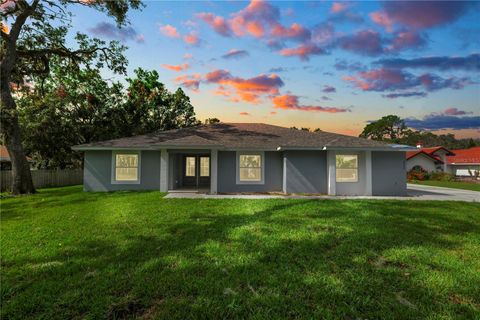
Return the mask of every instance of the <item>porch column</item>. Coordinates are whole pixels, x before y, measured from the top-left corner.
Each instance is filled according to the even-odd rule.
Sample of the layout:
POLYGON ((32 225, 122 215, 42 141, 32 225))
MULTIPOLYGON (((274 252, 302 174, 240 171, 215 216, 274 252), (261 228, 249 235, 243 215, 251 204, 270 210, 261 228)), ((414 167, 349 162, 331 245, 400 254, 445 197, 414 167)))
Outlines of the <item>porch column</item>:
POLYGON ((327 151, 327 165, 328 185, 328 195, 336 195, 336 152, 334 151, 327 151))
POLYGON ((365 151, 365 162, 366 168, 365 172, 366 176, 365 185, 365 195, 370 196, 372 195, 372 155, 371 151, 365 151))
POLYGON ((169 173, 168 166, 169 168, 168 161, 169 163, 168 158, 169 158, 168 153, 166 149, 162 149, 161 151, 160 164, 160 192, 168 192, 168 171, 169 173))
POLYGON ((210 158, 211 163, 210 182, 210 193, 212 194, 216 194, 217 192, 217 181, 218 161, 218 150, 212 148, 210 158))

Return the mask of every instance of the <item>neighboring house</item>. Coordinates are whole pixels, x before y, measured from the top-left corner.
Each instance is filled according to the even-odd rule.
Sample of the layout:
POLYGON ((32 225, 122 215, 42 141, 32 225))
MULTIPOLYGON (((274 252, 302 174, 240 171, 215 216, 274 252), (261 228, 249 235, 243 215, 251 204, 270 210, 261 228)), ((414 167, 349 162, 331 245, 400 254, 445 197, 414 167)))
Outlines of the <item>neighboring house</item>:
MULTIPOLYGON (((11 170, 12 168, 10 157, 6 147, 4 145, 0 145, 0 170, 3 171, 11 170)), ((32 161, 32 159, 28 157, 27 156, 27 161, 31 163, 32 161)))
POLYGON ((480 170, 480 147, 476 147, 468 149, 449 150, 441 146, 436 147, 426 148, 420 148, 415 151, 410 151, 406 152, 406 167, 408 172, 416 167, 419 167, 428 172, 443 172, 450 173, 457 176, 470 176, 469 169, 473 174, 473 170, 480 170))
POLYGON ((474 174, 474 171, 480 171, 480 147, 472 147, 474 148, 456 150, 452 150, 453 155, 447 157, 448 165, 448 172, 453 174, 457 176, 470 176, 470 173, 474 174))
POLYGON ((419 167, 428 172, 447 172, 447 156, 455 155, 451 151, 441 146, 436 147, 424 148, 417 146, 418 150, 406 152, 407 165, 406 163, 407 172, 417 167, 419 167))
POLYGON ((325 132, 314 133, 265 124, 241 123, 221 123, 167 131, 76 146, 72 149, 85 151, 84 166, 84 190, 90 191, 133 190, 158 190, 166 192, 173 190, 206 190, 212 193, 271 192, 328 194, 333 195, 406 195, 405 150, 412 150, 411 147, 389 144, 382 142, 325 132))

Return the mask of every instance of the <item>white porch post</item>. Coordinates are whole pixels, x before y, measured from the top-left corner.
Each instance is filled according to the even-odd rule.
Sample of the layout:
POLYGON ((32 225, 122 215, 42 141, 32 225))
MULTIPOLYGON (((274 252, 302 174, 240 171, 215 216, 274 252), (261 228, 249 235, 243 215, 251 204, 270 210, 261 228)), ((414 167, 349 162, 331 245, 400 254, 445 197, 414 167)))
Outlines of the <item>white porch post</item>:
POLYGON ((327 151, 327 155, 328 179, 328 195, 336 195, 336 152, 334 151, 327 151))
POLYGON ((365 172, 366 176, 365 187, 365 195, 370 196, 372 195, 372 155, 371 151, 365 151, 365 162, 366 168, 365 172))
POLYGON ((168 153, 166 149, 162 149, 161 151, 160 164, 160 192, 168 192, 168 171, 169 173, 168 166, 168 157, 169 159, 168 153))
POLYGON ((210 159, 211 163, 210 182, 210 193, 212 194, 216 194, 217 192, 217 185, 218 179, 217 181, 218 161, 218 150, 214 149, 211 150, 211 155, 210 159))

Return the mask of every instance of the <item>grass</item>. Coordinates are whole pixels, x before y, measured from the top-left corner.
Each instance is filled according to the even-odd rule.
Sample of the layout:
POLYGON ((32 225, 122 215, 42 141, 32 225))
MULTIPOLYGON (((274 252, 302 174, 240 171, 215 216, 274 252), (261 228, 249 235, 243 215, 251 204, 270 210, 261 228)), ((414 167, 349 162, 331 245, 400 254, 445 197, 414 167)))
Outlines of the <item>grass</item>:
POLYGON ((451 188, 469 190, 476 191, 480 191, 480 184, 472 182, 448 181, 442 181, 426 180, 424 181, 411 181, 408 183, 413 183, 423 185, 451 188))
POLYGON ((480 205, 474 203, 413 201, 281 199, 257 200, 226 199, 222 200, 165 199, 157 192, 82 193, 80 186, 42 190, 34 196, 12 197, 1 199, 1 319, 139 318, 192 319, 202 318, 255 319, 295 318, 300 319, 478 319, 480 315, 480 205))

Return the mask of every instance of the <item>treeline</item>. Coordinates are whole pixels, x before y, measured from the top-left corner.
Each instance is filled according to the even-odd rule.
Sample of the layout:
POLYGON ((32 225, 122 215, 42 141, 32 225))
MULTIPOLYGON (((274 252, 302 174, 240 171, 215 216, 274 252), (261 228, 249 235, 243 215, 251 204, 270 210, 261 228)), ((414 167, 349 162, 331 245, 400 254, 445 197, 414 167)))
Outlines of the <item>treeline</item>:
POLYGON ((386 141, 394 143, 415 146, 420 142, 424 147, 443 146, 449 149, 466 149, 477 146, 480 146, 480 139, 475 139, 471 138, 467 139, 456 139, 453 133, 437 135, 431 132, 423 131, 418 131, 407 128, 404 120, 395 115, 389 115, 381 118, 366 125, 362 132, 359 136, 365 138, 382 141, 386 141))
POLYGON ((165 130, 198 125, 194 110, 189 98, 181 88, 172 93, 161 83, 157 72, 137 69, 133 78, 128 78, 126 88, 120 82, 111 82, 103 79, 98 69, 87 68, 74 70, 64 67, 60 59, 51 65, 51 69, 48 76, 30 86, 24 85, 15 90, 20 125, 23 133, 22 140, 26 152, 33 160, 33 165, 38 168, 63 168, 80 167, 82 159, 82 154, 71 150, 71 146, 96 141, 149 133, 159 130, 165 130))

